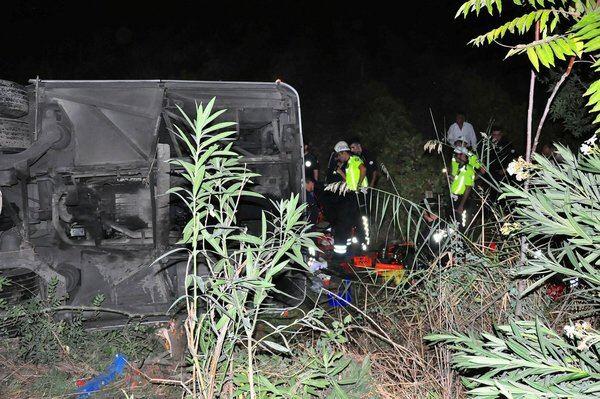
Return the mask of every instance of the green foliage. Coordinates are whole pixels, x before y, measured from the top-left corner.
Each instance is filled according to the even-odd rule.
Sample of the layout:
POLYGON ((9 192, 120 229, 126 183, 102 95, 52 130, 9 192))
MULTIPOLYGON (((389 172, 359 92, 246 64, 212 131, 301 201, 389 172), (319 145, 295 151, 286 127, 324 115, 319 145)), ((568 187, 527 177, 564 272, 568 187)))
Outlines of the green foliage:
POLYGON ((347 326, 351 323, 352 319, 352 315, 348 314, 343 319, 339 320, 334 320, 331 324, 331 329, 326 332, 325 338, 330 341, 337 344, 343 344, 347 342, 346 334, 347 326))
POLYGON ((16 357, 36 363, 52 364, 69 353, 73 345, 84 337, 85 333, 82 327, 82 320, 79 314, 75 314, 71 320, 56 320, 52 317, 56 314, 50 309, 59 305, 62 298, 58 298, 55 294, 58 281, 53 279, 48 285, 46 299, 35 297, 10 307, 2 314, 2 325, 5 329, 4 334, 18 331, 19 337, 18 346, 13 348, 16 357))
POLYGON ((146 359, 150 354, 162 351, 162 344, 155 335, 155 329, 151 327, 135 322, 130 322, 125 326, 116 330, 102 331, 88 331, 79 344, 79 351, 74 354, 74 358, 80 360, 84 360, 88 357, 96 358, 98 362, 105 362, 108 364, 113 361, 116 354, 120 353, 125 355, 131 360, 146 359))
POLYGON ((44 398, 48 397, 53 398, 59 397, 66 394, 71 394, 73 391, 73 387, 75 384, 75 380, 72 375, 64 371, 58 369, 52 368, 43 376, 32 381, 31 392, 34 392, 40 398, 44 398))
POLYGON ((455 18, 462 14, 465 18, 470 12, 475 12, 478 16, 482 8, 486 8, 490 15, 493 15, 494 11, 494 5, 499 15, 502 11, 503 4, 502 0, 469 0, 464 3, 457 12, 455 18))
MULTIPOLYGON (((6 286, 10 286, 11 284, 10 280, 6 277, 4 276, 0 276, 0 293, 6 286)), ((0 298, 0 311, 6 309, 7 303, 6 299, 2 298, 0 298)))
MULTIPOLYGON (((219 395, 228 379, 228 370, 240 366, 240 357, 235 354, 241 344, 246 348, 245 365, 248 391, 251 397, 256 397, 256 389, 268 379, 255 372, 255 352, 260 349, 276 353, 288 353, 292 350, 283 332, 291 326, 271 326, 273 331, 258 339, 254 333, 260 316, 269 312, 265 303, 275 288, 273 281, 277 275, 287 272, 293 264, 301 268, 306 267, 302 251, 315 247, 312 239, 318 234, 309 232, 310 225, 302 218, 305 207, 298 196, 272 203, 273 213, 262 212, 261 229, 255 233, 237 224, 237 210, 244 197, 261 197, 244 188, 255 175, 239 163, 239 155, 232 151, 233 130, 228 130, 234 123, 217 121, 226 110, 213 111, 215 104, 214 98, 206 106, 198 104, 195 121, 191 120, 182 112, 188 126, 176 127, 177 135, 187 148, 191 159, 174 159, 169 162, 178 169, 189 185, 174 188, 168 191, 180 198, 190 210, 191 218, 183 231, 183 236, 179 243, 189 246, 181 249, 188 252, 188 273, 184 282, 189 293, 180 299, 185 300, 187 312, 186 328, 189 354, 194 377, 188 395, 212 398, 219 395), (201 266, 206 266, 207 273, 200 274, 201 266)), ((309 312, 303 319, 310 320, 314 315, 309 312)))
MULTIPOLYGON (((258 366, 265 374, 257 379, 257 398, 323 398, 338 399, 363 398, 370 393, 370 361, 368 357, 361 362, 354 362, 332 346, 330 339, 322 339, 317 341, 313 347, 301 347, 301 352, 292 358, 269 355, 258 355, 256 361, 258 366)), ((240 373, 233 378, 237 388, 235 397, 241 396, 249 391, 247 375, 240 373)))
POLYGON ((105 300, 106 299, 104 294, 103 293, 99 293, 92 298, 92 306, 95 307, 100 307, 105 300))
POLYGON ((451 333, 447 334, 432 334, 424 338, 431 342, 447 344, 454 353, 453 365, 458 369, 469 373, 469 377, 463 377, 463 382, 471 397, 482 398, 582 398, 597 397, 600 393, 600 361, 598 354, 597 331, 588 331, 578 334, 570 334, 573 338, 565 339, 539 321, 534 322, 520 321, 497 327, 493 334, 484 333, 467 335, 451 333))
POLYGON ((558 146, 558 153, 564 161, 557 163, 539 156, 534 157, 537 165, 529 182, 529 190, 518 187, 506 187, 504 195, 515 203, 516 219, 522 227, 520 231, 532 241, 526 267, 519 271, 520 276, 537 278, 536 282, 530 286, 526 293, 540 286, 548 280, 556 276, 561 278, 572 277, 578 278, 587 289, 577 290, 576 294, 584 297, 589 305, 597 309, 600 305, 600 269, 600 196, 600 156, 594 154, 577 156, 564 146, 558 146))
MULTIPOLYGON (((555 30, 561 15, 555 10, 550 9, 548 10, 536 10, 514 19, 489 32, 474 39, 469 43, 479 46, 485 43, 490 44, 495 41, 503 38, 507 33, 514 34, 516 33, 522 35, 530 30, 535 21, 540 23, 540 31, 543 32, 547 31, 551 33, 555 30), (550 24, 547 23, 551 18, 550 24)), ((560 55, 564 54, 561 49, 560 55)))
MULTIPOLYGON (((362 108, 362 112, 351 128, 353 134, 360 136, 367 148, 377 149, 378 163, 383 164, 396 181, 398 187, 402 187, 402 192, 404 197, 414 201, 420 201, 426 191, 438 191, 442 186, 441 164, 438 158, 425 153, 423 149, 423 140, 421 134, 410 121, 408 112, 402 104, 378 86, 372 85, 367 90, 366 97, 371 98, 362 108)), ((385 177, 381 177, 380 181, 383 188, 392 188, 385 184, 385 177)))
MULTIPOLYGON (((596 315, 600 307, 600 275, 598 267, 600 262, 600 156, 594 153, 577 156, 564 146, 558 146, 559 162, 536 155, 535 164, 531 167, 528 187, 506 186, 504 195, 515 207, 513 215, 519 228, 517 233, 526 235, 529 241, 523 266, 516 271, 516 276, 530 278, 532 282, 521 294, 526 296, 552 279, 578 278, 579 287, 573 289, 570 300, 579 297, 579 310, 585 310, 585 315, 596 315)), ((585 323, 565 327, 566 340, 539 321, 521 321, 497 327, 493 334, 434 334, 428 337, 430 341, 444 343, 455 353, 453 360, 454 366, 468 376, 462 379, 471 396, 483 398, 532 398, 537 397, 560 398, 584 398, 600 396, 600 363, 598 357, 598 333, 585 323)))
MULTIPOLYGON (((566 57, 581 58, 589 58, 594 62, 592 69, 596 72, 600 70, 600 62, 596 61, 595 54, 600 48, 600 7, 595 0, 515 0, 514 5, 518 7, 534 9, 472 40, 471 43, 477 46, 494 42, 505 37, 507 33, 514 34, 523 34, 531 30, 534 25, 539 24, 540 38, 528 43, 513 46, 508 52, 506 57, 518 54, 526 53, 533 67, 538 71, 541 65, 547 68, 555 67, 557 60, 565 61, 566 57), (548 5, 549 9, 537 9, 548 5), (562 29, 557 28, 560 23, 562 29)), ((494 15, 494 5, 499 15, 502 10, 503 0, 470 0, 462 4, 457 14, 465 17, 469 14, 475 12, 478 16, 481 9, 485 8, 490 15, 494 15)), ((600 80, 595 80, 584 95, 589 98, 587 104, 590 108, 590 112, 597 113, 600 109, 600 80)), ((594 119, 594 123, 600 122, 600 114, 594 119)))
MULTIPOLYGON (((589 85, 589 83, 583 80, 579 74, 573 73, 570 79, 566 80, 552 103, 550 110, 550 116, 553 121, 560 121, 565 130, 569 131, 574 137, 588 137, 594 133, 594 128, 592 124, 593 118, 585 109, 586 102, 583 96, 589 85)), ((550 83, 557 81, 559 77, 555 73, 552 79, 549 80, 550 83)))
MULTIPOLYGON (((63 299, 56 296, 57 280, 52 280, 48 286, 44 298, 37 296, 10 307, 5 307, 0 319, 4 335, 18 333, 17 345, 10 347, 11 353, 17 358, 31 363, 54 365, 65 359, 76 361, 101 362, 112 359, 116 353, 123 353, 133 358, 143 357, 154 351, 159 344, 153 336, 150 328, 135 323, 129 324, 119 331, 86 331, 83 323, 84 319, 81 311, 74 311, 71 316, 67 318, 60 314, 54 309, 61 304, 63 299)), ((102 295, 98 295, 92 305, 96 307, 101 304, 102 295)), ((4 281, 3 286, 10 285, 4 281)))

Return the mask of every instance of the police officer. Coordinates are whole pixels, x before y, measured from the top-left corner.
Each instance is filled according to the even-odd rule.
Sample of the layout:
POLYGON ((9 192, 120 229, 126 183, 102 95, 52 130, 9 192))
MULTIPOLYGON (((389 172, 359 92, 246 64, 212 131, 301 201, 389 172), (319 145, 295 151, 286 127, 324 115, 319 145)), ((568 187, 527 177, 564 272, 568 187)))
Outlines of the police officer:
POLYGON ((367 168, 362 158, 359 156, 352 153, 346 142, 341 141, 334 147, 338 156, 339 165, 336 171, 346 183, 347 188, 352 191, 357 191, 360 189, 369 187, 367 176, 367 168))
POLYGON ((353 156, 348 145, 345 141, 339 141, 334 147, 339 164, 336 173, 346 182, 346 188, 356 194, 347 193, 344 198, 340 203, 340 213, 334 226, 334 251, 338 254, 345 254, 347 250, 347 246, 353 243, 354 240, 358 241, 358 238, 352 236, 352 231, 354 227, 359 234, 364 248, 367 244, 368 231, 364 228, 367 226, 365 211, 361 212, 361 206, 358 195, 360 191, 366 191, 368 187, 367 169, 362 159, 356 155, 353 156))
POLYGON ((367 176, 369 183, 370 187, 375 187, 379 174, 376 158, 361 145, 360 139, 356 138, 351 141, 350 148, 353 155, 357 155, 362 159, 366 167, 367 172, 367 176))
POLYGON ((475 181, 476 169, 485 174, 485 169, 479 162, 477 156, 464 147, 460 146, 454 149, 454 155, 452 159, 451 170, 451 178, 452 180, 450 189, 452 198, 457 205, 455 208, 455 214, 459 220, 459 224, 465 227, 467 218, 466 209, 470 204, 469 200, 475 181))

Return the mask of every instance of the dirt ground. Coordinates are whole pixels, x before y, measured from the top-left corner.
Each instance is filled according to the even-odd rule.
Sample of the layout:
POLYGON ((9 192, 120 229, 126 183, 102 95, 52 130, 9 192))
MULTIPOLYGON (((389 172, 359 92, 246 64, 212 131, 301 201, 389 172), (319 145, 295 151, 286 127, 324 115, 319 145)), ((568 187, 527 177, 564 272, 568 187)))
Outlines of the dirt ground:
MULTIPOLYGON (((103 372, 102 368, 92 366, 86 362, 78 361, 73 361, 66 357, 50 366, 46 365, 28 363, 13 357, 10 352, 10 344, 6 343, 0 346, 0 399, 77 398, 81 397, 79 390, 81 386, 103 372)), ((147 362, 141 365, 135 363, 129 364, 125 367, 124 374, 119 376, 112 382, 102 389, 94 393, 93 398, 133 398, 137 399, 148 398, 180 398, 181 391, 178 387, 157 384, 148 380, 152 378, 163 378, 171 374, 169 365, 165 365, 147 362)))

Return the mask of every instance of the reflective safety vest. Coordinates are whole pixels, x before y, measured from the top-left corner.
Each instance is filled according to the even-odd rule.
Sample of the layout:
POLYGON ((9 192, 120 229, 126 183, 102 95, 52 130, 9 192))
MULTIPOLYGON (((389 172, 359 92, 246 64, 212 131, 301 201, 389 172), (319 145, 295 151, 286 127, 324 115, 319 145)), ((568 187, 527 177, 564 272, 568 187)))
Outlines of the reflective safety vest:
POLYGON ((358 156, 352 155, 347 162, 345 171, 346 177, 346 184, 349 190, 357 191, 360 188, 368 187, 368 182, 366 176, 362 181, 360 187, 358 185, 360 178, 360 165, 364 165, 363 160, 358 156))
POLYGON ((460 165, 453 156, 452 163, 452 175, 454 178, 450 188, 452 194, 457 195, 465 194, 466 188, 474 185, 475 177, 475 168, 481 167, 476 155, 472 155, 470 154, 468 163, 464 165, 460 165))

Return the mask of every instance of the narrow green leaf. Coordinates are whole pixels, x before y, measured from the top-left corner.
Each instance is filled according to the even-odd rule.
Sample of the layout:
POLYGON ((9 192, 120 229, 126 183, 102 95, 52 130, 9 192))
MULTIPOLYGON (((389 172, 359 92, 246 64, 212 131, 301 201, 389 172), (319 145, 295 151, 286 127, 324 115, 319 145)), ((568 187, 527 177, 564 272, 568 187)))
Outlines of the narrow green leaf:
POLYGON ((530 47, 528 47, 526 51, 527 53, 527 55, 530 61, 534 67, 536 71, 539 71, 539 66, 538 57, 534 48, 530 47))

